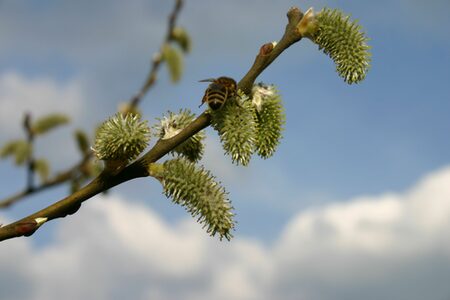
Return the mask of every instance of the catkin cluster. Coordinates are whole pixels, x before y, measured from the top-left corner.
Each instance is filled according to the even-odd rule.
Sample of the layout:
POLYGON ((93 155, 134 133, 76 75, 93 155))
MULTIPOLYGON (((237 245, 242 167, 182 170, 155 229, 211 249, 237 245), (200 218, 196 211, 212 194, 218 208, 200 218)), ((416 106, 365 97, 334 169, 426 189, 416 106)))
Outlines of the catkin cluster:
POLYGON ((245 166, 249 164, 252 154, 255 152, 263 158, 267 158, 273 155, 282 136, 281 134, 285 118, 280 96, 274 86, 260 83, 254 86, 250 97, 240 92, 236 97, 227 101, 221 109, 211 112, 212 118, 212 127, 218 131, 225 153, 231 156, 233 162, 245 166))

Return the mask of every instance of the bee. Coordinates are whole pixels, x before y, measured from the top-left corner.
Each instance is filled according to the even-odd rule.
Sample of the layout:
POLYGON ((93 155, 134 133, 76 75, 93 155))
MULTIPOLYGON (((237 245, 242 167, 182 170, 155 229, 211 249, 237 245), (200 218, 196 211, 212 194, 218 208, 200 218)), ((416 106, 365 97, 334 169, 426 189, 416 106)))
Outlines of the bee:
POLYGON ((223 76, 216 79, 212 78, 203 80, 200 80, 200 82, 211 82, 211 83, 206 90, 204 95, 202 99, 202 102, 199 107, 206 102, 212 110, 216 110, 222 107, 225 103, 229 97, 234 97, 237 93, 237 85, 235 80, 228 77, 223 76))

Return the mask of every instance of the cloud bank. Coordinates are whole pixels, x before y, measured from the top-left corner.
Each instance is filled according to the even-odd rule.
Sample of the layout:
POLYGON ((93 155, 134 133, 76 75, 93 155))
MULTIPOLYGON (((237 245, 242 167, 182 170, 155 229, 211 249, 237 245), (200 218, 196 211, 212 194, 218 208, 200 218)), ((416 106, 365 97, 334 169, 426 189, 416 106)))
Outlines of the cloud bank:
POLYGON ((299 212, 287 225, 274 245, 264 245, 255 240, 238 236, 231 243, 221 242, 207 236, 193 220, 185 219, 176 224, 168 224, 148 207, 128 201, 118 196, 96 199, 85 204, 78 214, 61 222, 53 241, 42 247, 35 247, 28 238, 8 241, 0 248, 0 299, 213 299, 297 299, 326 300, 347 299, 448 299, 450 295, 448 280, 450 274, 450 166, 428 175, 406 192, 354 198, 344 203, 336 203, 299 212))

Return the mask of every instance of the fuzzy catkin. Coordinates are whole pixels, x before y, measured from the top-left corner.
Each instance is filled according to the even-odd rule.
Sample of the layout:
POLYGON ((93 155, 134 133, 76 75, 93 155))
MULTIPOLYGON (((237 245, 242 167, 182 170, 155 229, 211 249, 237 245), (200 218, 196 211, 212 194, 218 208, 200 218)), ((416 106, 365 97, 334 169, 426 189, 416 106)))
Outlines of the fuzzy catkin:
POLYGON ((256 125, 254 117, 254 108, 247 96, 239 92, 239 95, 234 98, 228 99, 223 107, 215 111, 211 111, 213 128, 218 131, 221 142, 226 154, 231 156, 233 163, 240 164, 245 166, 249 164, 252 153, 253 154, 255 147, 256 125))
MULTIPOLYGON (((167 139, 172 137, 177 134, 195 120, 195 115, 188 109, 180 110, 180 111, 177 113, 169 112, 160 119, 158 124, 154 126, 156 137, 163 139, 167 139)), ((200 131, 191 137, 171 151, 172 154, 178 154, 188 159, 194 163, 202 158, 204 151, 204 146, 203 142, 205 138, 205 134, 204 131, 200 131)))
POLYGON ((206 231, 212 236, 218 234, 220 239, 225 238, 229 241, 232 237, 231 231, 234 229, 233 213, 231 203, 228 198, 224 188, 217 182, 210 172, 183 158, 177 158, 164 162, 162 170, 158 174, 154 174, 162 183, 165 195, 170 198, 176 203, 182 205, 193 217, 197 217, 197 221, 207 228, 206 231))
POLYGON ((316 18, 318 26, 317 30, 313 35, 313 40, 325 54, 329 55, 335 63, 337 73, 349 84, 361 82, 364 79, 370 66, 370 48, 367 44, 368 39, 362 31, 360 25, 355 21, 350 21, 349 16, 345 16, 341 11, 325 8, 317 14, 316 18))
POLYGON ((119 113, 118 113, 106 121, 97 129, 96 135, 95 144, 93 149, 98 159, 103 160, 112 160, 129 161, 137 157, 147 146, 150 136, 150 129, 148 128, 147 121, 141 121, 138 115, 127 114, 126 117, 119 113))
POLYGON ((283 126, 285 122, 285 118, 284 109, 281 101, 281 97, 276 89, 273 85, 265 85, 261 83, 253 86, 252 102, 255 107, 255 117, 257 128, 257 132, 255 142, 256 150, 259 156, 266 159, 273 155, 282 137, 283 126))

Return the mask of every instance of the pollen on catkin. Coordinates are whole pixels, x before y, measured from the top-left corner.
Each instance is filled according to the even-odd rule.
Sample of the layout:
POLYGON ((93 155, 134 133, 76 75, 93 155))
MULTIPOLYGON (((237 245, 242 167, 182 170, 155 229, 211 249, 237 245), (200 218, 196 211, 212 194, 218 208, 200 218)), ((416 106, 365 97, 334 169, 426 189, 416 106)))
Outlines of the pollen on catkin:
POLYGON ((98 159, 108 161, 130 161, 137 157, 147 146, 150 138, 150 130, 147 124, 147 121, 140 121, 140 117, 138 115, 128 114, 124 116, 120 113, 118 113, 100 125, 96 133, 95 144, 93 149, 98 159))
POLYGON ((255 107, 254 114, 257 129, 256 134, 255 145, 258 155, 265 159, 271 157, 279 144, 282 137, 283 126, 285 122, 285 118, 284 109, 281 101, 281 97, 276 89, 274 85, 267 85, 260 83, 253 86, 252 93, 252 103, 255 107))
POLYGON ((163 186, 164 194, 176 203, 185 207, 187 211, 201 223, 208 233, 212 236, 218 234, 220 239, 225 238, 229 241, 232 237, 231 231, 234 229, 233 208, 225 190, 215 179, 210 172, 198 166, 184 158, 176 158, 167 161, 160 165, 151 167, 150 174, 160 180, 163 186))
MULTIPOLYGON (((164 139, 168 139, 176 135, 191 123, 195 119, 195 115, 188 108, 180 111, 177 113, 169 112, 161 118, 159 119, 159 123, 154 126, 154 134, 159 138, 164 139)), ((205 134, 204 131, 200 131, 181 144, 171 151, 172 154, 178 154, 183 156, 191 161, 196 162, 202 158, 204 151, 204 146, 203 142, 205 138, 205 134)))
POLYGON ((326 54, 332 58, 336 65, 336 71, 348 84, 357 83, 364 79, 370 67, 371 55, 369 51, 370 47, 367 44, 368 39, 362 29, 356 20, 351 21, 349 16, 345 16, 340 10, 325 8, 316 14, 315 19, 317 22, 317 29, 310 37, 319 47, 326 54))
POLYGON ((212 117, 212 126, 219 134, 219 136, 226 154, 231 156, 233 163, 240 164, 245 166, 249 164, 252 153, 253 154, 255 147, 256 125, 254 117, 254 108, 249 98, 243 93, 238 90, 238 96, 228 99, 224 105, 220 110, 212 111, 210 112, 212 117))

